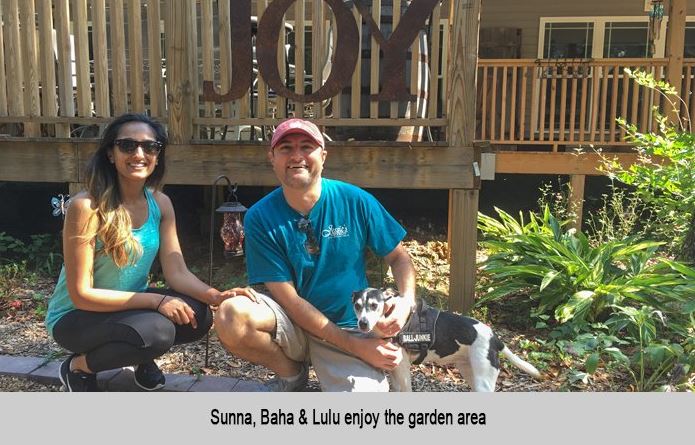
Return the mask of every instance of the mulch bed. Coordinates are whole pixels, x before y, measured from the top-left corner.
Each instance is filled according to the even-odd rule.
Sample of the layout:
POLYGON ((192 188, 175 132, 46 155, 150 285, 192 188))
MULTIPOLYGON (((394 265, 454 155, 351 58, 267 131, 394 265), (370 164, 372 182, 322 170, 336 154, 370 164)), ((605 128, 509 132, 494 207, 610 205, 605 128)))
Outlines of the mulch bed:
MULTIPOLYGON (((6 297, 0 298, 0 354, 43 357, 54 359, 68 355, 47 334, 43 324, 44 299, 51 294, 55 283, 54 279, 33 277, 30 283, 25 282, 3 283, 6 297)), ((205 363, 205 341, 200 341, 192 344, 177 346, 156 361, 165 373, 226 376, 259 381, 265 381, 273 376, 272 372, 263 367, 251 364, 235 357, 224 350, 217 339, 215 333, 211 330, 209 346, 209 361, 205 363)), ((539 383, 502 360, 502 369, 497 387, 497 391, 630 391, 628 376, 598 372, 588 383, 569 383, 567 374, 568 366, 562 363, 551 363, 541 370, 547 378, 539 383)), ((412 239, 404 243, 411 254, 418 273, 417 284, 422 297, 436 305, 443 305, 448 297, 448 280, 449 270, 447 246, 442 237, 434 239, 424 231, 416 228, 408 232, 412 234, 412 239)), ((455 368, 442 368, 429 365, 413 366, 413 390, 418 391, 470 391, 468 386, 455 368)), ((490 314, 474 314, 491 324, 497 333, 514 352, 527 359, 525 352, 517 345, 522 338, 532 339, 537 333, 503 321, 496 324, 496 318, 490 314)), ((53 387, 10 377, 0 379, 0 391, 52 391, 53 387)), ((371 282, 389 281, 390 277, 377 270, 372 270, 369 277, 371 282)), ((309 390, 315 391, 320 390, 313 371, 310 375, 309 390)), ((205 259, 200 259, 198 270, 204 270, 205 259)))
MULTIPOLYGON (((208 366, 205 366, 205 342, 201 341, 191 344, 176 346, 156 361, 165 373, 224 376, 240 378, 248 380, 265 381, 273 376, 272 371, 237 358, 225 351, 220 344, 213 331, 210 336, 208 366)), ((6 315, 0 322, 0 354, 28 356, 56 359, 69 355, 48 336, 42 322, 31 318, 18 319, 6 315)), ((470 390, 455 368, 443 368, 427 365, 413 366, 413 391, 422 391, 449 392, 470 390)), ((559 391, 561 382, 552 380, 538 382, 521 372, 503 362, 503 370, 498 381, 498 391, 559 391)), ((47 391, 56 390, 52 386, 39 384, 23 379, 4 377, 0 379, 0 391, 47 391)), ((319 391, 319 385, 312 370, 308 390, 319 391)), ((586 390, 605 390, 610 388, 600 388, 586 390)))

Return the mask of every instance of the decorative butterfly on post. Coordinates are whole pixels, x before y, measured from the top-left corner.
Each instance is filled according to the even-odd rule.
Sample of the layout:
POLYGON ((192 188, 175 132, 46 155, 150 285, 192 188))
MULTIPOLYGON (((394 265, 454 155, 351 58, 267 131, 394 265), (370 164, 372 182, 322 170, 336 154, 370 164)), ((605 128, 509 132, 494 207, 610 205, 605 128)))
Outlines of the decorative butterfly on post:
POLYGON ((69 195, 58 194, 58 197, 51 197, 51 204, 53 209, 51 214, 54 216, 64 216, 69 198, 69 195))

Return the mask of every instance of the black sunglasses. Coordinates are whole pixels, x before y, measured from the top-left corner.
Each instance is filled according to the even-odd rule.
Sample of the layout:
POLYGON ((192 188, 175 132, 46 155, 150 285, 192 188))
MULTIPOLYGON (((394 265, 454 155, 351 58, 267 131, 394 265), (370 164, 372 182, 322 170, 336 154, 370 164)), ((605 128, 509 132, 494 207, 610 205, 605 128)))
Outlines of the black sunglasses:
POLYGON ((132 155, 136 152, 138 147, 142 147, 145 153, 149 155, 158 155, 164 147, 164 144, 155 140, 151 140, 139 141, 131 139, 116 139, 113 144, 118 147, 121 152, 128 155, 132 155))
POLYGON ((314 233, 313 227, 309 219, 302 217, 298 222, 298 229, 306 235, 306 240, 304 244, 306 251, 311 255, 317 255, 320 253, 320 249, 318 241, 314 233))

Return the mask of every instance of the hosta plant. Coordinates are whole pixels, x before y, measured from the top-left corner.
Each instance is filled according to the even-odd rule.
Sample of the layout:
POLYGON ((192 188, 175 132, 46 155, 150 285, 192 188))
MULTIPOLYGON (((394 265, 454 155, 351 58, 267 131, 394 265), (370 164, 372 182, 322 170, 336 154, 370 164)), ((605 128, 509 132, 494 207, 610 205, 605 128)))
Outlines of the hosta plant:
POLYGON ((504 211, 496 209, 500 220, 480 214, 477 225, 483 234, 482 246, 489 252, 488 258, 482 265, 482 270, 492 284, 483 297, 478 300, 478 305, 513 294, 524 294, 535 303, 534 315, 550 314, 559 323, 583 324, 605 320, 622 306, 648 306, 671 318, 670 322, 675 331, 685 334, 687 314, 694 310, 692 302, 695 294, 695 270, 681 263, 657 257, 655 253, 661 243, 632 237, 608 242, 593 247, 586 235, 573 229, 565 229, 566 225, 554 217, 546 206, 541 216, 530 212, 527 222, 521 214, 518 221, 504 211))
POLYGON ((490 288, 477 302, 478 306, 511 295, 525 295, 533 304, 533 315, 538 319, 537 328, 551 328, 550 337, 562 351, 570 352, 583 361, 584 371, 573 370, 584 379, 594 373, 599 365, 623 367, 633 378, 637 390, 653 390, 665 381, 674 380, 675 370, 680 369, 687 375, 692 372, 695 362, 695 352, 692 346, 695 329, 695 269, 682 263, 658 256, 657 249, 662 243, 633 237, 601 243, 592 242, 582 233, 569 228, 555 217, 546 205, 542 215, 530 213, 527 219, 521 213, 518 220, 497 208, 499 220, 480 213, 477 224, 483 235, 481 243, 490 255, 480 267, 490 288))

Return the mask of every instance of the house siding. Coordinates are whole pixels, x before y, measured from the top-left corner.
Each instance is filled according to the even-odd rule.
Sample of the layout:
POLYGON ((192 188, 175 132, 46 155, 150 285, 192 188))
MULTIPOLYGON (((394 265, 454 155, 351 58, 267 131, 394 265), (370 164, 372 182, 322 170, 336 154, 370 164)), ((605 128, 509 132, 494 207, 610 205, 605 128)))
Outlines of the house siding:
MULTIPOLYGON (((553 1, 543 0, 483 0, 481 14, 481 28, 496 27, 512 27, 521 29, 521 58, 536 58, 538 54, 539 25, 541 17, 628 16, 644 16, 644 2, 640 0, 585 0, 577 1, 557 0, 553 1)), ((695 0, 687 0, 687 11, 692 14, 695 10, 695 0)))

